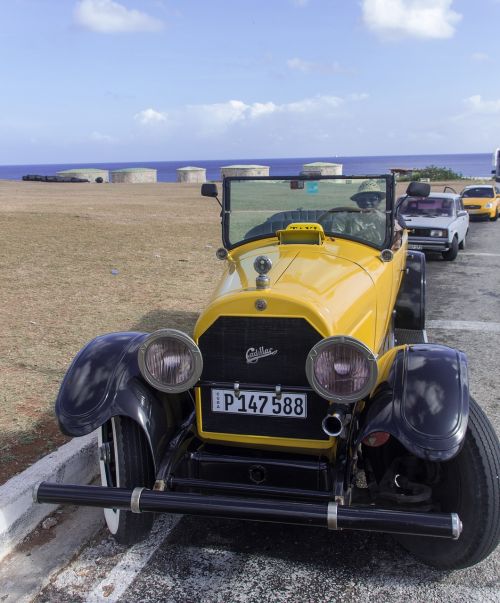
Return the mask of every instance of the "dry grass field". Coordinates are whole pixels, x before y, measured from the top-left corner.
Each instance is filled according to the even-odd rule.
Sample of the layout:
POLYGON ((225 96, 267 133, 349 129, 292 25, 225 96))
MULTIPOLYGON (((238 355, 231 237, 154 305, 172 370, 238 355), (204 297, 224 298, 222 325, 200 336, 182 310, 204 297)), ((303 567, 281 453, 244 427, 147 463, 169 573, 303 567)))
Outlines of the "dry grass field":
MULTIPOLYGON (((220 245, 219 207, 215 200, 201 197, 199 185, 173 184, 169 183, 126 185, 59 184, 0 181, 0 459, 0 483, 66 440, 59 433, 53 413, 53 404, 61 378, 76 352, 91 338, 107 332, 129 330, 151 331, 167 325, 191 332, 198 314, 206 304, 222 267, 213 254, 220 245)), ((451 184, 460 189, 467 182, 451 184)), ((407 185, 400 184, 398 195, 407 185)))
POLYGON ((53 404, 61 378, 73 357, 86 341, 102 333, 126 330, 153 330, 162 326, 171 326, 191 332, 198 314, 207 302, 221 268, 213 253, 220 244, 219 207, 215 200, 201 197, 199 185, 155 184, 147 185, 117 185, 56 184, 2 181, 0 187, 0 406, 0 483, 64 441, 58 430, 53 413, 53 404))

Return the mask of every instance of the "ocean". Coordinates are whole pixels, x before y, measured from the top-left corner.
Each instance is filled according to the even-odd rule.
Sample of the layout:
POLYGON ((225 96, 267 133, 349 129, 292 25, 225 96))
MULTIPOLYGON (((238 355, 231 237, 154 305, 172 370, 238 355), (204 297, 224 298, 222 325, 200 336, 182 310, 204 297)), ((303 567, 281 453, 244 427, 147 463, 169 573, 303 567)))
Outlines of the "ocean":
POLYGON ((351 157, 336 157, 278 158, 203 160, 102 163, 57 164, 0 166, 0 179, 17 180, 28 174, 47 175, 55 175, 57 171, 75 168, 93 167, 110 170, 134 167, 147 167, 156 169, 158 182, 176 182, 176 168, 190 166, 206 168, 207 180, 220 180, 220 167, 235 164, 255 164, 269 166, 271 176, 297 175, 302 169, 303 164, 319 161, 323 161, 343 164, 343 175, 375 175, 388 173, 391 168, 415 168, 433 165, 450 169, 467 177, 490 177, 492 166, 492 153, 477 153, 472 154, 410 155, 351 157))

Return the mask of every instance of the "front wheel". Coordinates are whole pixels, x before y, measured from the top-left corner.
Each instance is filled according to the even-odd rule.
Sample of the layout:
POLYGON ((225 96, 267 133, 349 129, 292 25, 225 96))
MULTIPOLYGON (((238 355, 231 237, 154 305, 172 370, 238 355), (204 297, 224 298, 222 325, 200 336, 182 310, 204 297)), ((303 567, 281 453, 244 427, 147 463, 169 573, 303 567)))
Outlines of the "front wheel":
POLYGON ((499 216, 499 212, 498 207, 494 215, 494 216, 489 218, 491 222, 492 221, 497 221, 499 216))
POLYGON ((444 570, 459 569, 471 566, 486 558, 497 547, 500 537, 500 485, 498 476, 500 475, 500 446, 498 438, 489 420, 476 402, 470 398, 470 410, 468 427, 463 446, 458 455, 449 461, 440 464, 441 479, 433 487, 433 499, 439 506, 441 512, 457 512, 463 524, 463 531, 458 540, 408 536, 401 536, 397 539, 405 548, 425 563, 444 570))
POLYGON ((459 245, 457 236, 454 236, 450 249, 442 253, 443 258, 448 261, 452 261, 453 260, 457 257, 459 245))
MULTIPOLYGON (((98 444, 99 448, 101 484, 107 487, 119 487, 131 489, 140 486, 151 488, 155 479, 154 468, 145 434, 139 425, 134 421, 125 417, 115 416, 98 429, 98 444)), ((118 509, 104 509, 104 515, 109 531, 120 544, 130 545, 140 541, 147 537, 151 529, 154 518, 152 513, 135 514, 131 512, 118 509)))

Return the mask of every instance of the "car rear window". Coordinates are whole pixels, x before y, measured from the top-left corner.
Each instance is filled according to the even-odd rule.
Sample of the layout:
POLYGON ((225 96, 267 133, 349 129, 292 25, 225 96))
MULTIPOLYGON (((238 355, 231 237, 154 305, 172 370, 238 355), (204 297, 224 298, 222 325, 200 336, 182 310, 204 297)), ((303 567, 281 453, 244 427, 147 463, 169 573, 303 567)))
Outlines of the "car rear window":
POLYGON ((440 217, 453 215, 453 199, 449 198, 435 197, 428 197, 424 198, 418 197, 407 197, 402 203, 400 207, 400 213, 409 216, 413 215, 417 216, 440 217))

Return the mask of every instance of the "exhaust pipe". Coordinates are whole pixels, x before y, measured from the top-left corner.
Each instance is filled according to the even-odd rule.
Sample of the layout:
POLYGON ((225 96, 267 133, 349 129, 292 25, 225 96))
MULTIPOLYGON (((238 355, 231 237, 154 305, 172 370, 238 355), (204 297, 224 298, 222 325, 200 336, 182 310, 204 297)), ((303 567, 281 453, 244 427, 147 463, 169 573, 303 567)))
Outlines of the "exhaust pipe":
POLYGON ((39 503, 66 504, 129 510, 134 513, 151 512, 162 512, 258 521, 285 523, 323 527, 333 530, 346 529, 458 539, 462 528, 459 516, 455 513, 428 513, 361 507, 349 507, 326 501, 316 503, 291 500, 281 500, 246 498, 227 496, 209 496, 197 494, 165 491, 153 491, 140 487, 134 489, 114 488, 99 486, 82 486, 41 482, 33 492, 34 501, 39 503))
POLYGON ((344 428, 345 414, 341 411, 337 410, 331 411, 324 418, 322 422, 322 428, 325 434, 331 437, 336 437, 340 436, 344 428))

